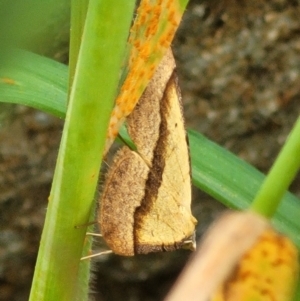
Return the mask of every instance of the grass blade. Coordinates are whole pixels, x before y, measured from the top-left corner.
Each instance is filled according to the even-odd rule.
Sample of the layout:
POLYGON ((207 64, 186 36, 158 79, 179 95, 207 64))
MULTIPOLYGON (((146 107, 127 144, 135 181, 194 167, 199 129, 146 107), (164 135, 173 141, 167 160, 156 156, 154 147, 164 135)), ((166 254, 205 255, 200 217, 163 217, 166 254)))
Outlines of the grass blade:
POLYGON ((24 50, 19 50, 13 49, 0 66, 0 102, 20 104, 32 107, 56 116, 60 118, 65 118, 67 106, 67 99, 68 71, 67 66, 52 60, 24 50))
POLYGON ((80 50, 63 133, 48 206, 33 283, 30 300, 85 300, 88 296, 77 296, 78 292, 86 292, 88 289, 78 289, 78 285, 88 285, 78 273, 85 237, 86 228, 75 229, 76 225, 86 224, 89 220, 101 162, 107 127, 118 83, 123 53, 125 47, 134 6, 134 1, 127 1, 125 6, 123 1, 104 1, 90 0, 82 43, 80 50), (119 26, 111 26, 117 22, 119 26))

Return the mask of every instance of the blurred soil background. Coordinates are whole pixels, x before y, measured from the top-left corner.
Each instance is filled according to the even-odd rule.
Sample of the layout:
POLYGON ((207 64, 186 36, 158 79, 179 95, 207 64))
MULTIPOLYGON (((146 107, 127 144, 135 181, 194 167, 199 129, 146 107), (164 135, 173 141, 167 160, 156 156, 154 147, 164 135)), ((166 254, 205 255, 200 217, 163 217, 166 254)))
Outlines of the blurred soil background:
MULTIPOLYGON (((173 45, 183 97, 187 126, 201 132, 209 138, 230 150, 263 172, 267 172, 300 112, 300 0, 245 1, 225 0, 214 0, 190 1, 173 45)), ((0 301, 27 301, 41 233, 47 206, 47 202, 63 125, 63 121, 36 110, 19 106, 1 104, 0 113, 0 301)), ((91 291, 91 300, 147 300, 162 300, 190 255, 189 251, 180 251, 171 253, 155 254, 133 258, 122 258, 114 255, 104 256, 95 260, 93 281, 91 291)), ((202 234, 207 226, 224 207, 194 188, 194 214, 198 220, 198 237, 202 234)), ((48 42, 49 48, 38 51, 66 63, 68 50, 68 16, 48 42)), ((298 177, 290 189, 300 197, 300 177, 298 177)))

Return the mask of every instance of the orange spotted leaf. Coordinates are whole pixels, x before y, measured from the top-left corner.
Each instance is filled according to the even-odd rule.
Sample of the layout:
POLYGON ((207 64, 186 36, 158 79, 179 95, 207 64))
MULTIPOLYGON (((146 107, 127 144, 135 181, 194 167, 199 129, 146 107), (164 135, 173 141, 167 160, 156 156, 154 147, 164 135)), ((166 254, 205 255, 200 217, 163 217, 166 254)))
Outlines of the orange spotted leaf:
POLYGON ((181 19, 184 9, 180 3, 180 0, 142 0, 136 13, 136 17, 130 32, 129 43, 130 51, 129 55, 128 70, 127 76, 122 86, 112 113, 108 130, 104 154, 106 154, 112 143, 117 135, 119 130, 125 119, 131 112, 134 108, 153 75, 161 59, 170 45, 181 19))

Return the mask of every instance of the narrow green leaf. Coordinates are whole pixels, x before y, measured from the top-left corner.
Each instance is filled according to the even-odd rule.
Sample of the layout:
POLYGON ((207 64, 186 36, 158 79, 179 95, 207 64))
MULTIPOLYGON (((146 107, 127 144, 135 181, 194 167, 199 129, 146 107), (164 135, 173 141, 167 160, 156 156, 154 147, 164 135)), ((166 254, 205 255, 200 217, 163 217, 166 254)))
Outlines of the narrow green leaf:
MULTIPOLYGON (((248 209, 256 194, 265 178, 265 176, 253 167, 233 154, 209 140, 202 135, 194 131, 189 131, 192 166, 193 184, 227 206, 236 209, 248 209)), ((300 228, 299 220, 300 212, 300 200, 290 193, 287 192, 284 197, 273 219, 275 226, 280 230, 290 236, 298 247, 300 247, 300 236, 299 238, 300 228)))
MULTIPOLYGON (((84 275, 79 275, 79 271, 85 272, 85 269, 78 270, 85 238, 86 228, 82 227, 78 229, 74 227, 88 223, 93 206, 93 202, 107 129, 109 119, 119 79, 121 65, 134 7, 134 1, 126 1, 126 5, 123 0, 109 1, 90 0, 85 26, 69 103, 50 196, 33 282, 30 300, 34 301, 45 300, 55 301, 60 300, 88 300, 87 296, 78 296, 78 293, 88 292, 86 288, 79 289, 78 285, 86 286, 88 281, 84 281, 84 275), (81 279, 80 284, 77 279, 81 279)), ((66 96, 62 100, 66 102, 66 96)))
POLYGON ((69 63, 69 88, 71 88, 75 72, 81 41, 85 22, 86 16, 89 0, 72 0, 71 5, 71 21, 70 40, 69 63))
MULTIPOLYGON (((74 79, 77 62, 81 44, 84 28, 87 12, 88 8, 89 0, 72 0, 71 5, 71 19, 70 38, 69 61, 69 94, 71 89, 74 79)), ((76 301, 80 301, 84 299, 88 296, 89 292, 89 284, 91 280, 91 263, 88 259, 88 261, 83 262, 79 265, 79 269, 77 282, 76 297, 76 301)), ((91 237, 86 237, 85 242, 83 248, 83 254, 87 254, 91 250, 92 246, 92 241, 91 237)), ((96 202, 92 208, 89 220, 94 220, 95 211, 96 207, 96 202)), ((92 225, 87 228, 87 232, 94 232, 94 228, 92 225)))
POLYGON ((67 66, 52 60, 27 51, 13 49, 10 52, 0 66, 0 102, 20 104, 35 108, 56 116, 60 118, 64 118, 66 113, 67 97, 68 71, 67 66))

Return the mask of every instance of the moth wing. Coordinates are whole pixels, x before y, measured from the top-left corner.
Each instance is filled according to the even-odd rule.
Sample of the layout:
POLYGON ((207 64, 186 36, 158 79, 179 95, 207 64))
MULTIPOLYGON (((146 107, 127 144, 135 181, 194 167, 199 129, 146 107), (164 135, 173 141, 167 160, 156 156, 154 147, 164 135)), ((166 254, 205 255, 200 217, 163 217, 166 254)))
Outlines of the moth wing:
POLYGON ((134 214, 144 196, 145 192, 144 188, 149 169, 143 160, 137 154, 124 146, 117 154, 106 179, 105 187, 103 192, 100 204, 100 220, 101 232, 107 244, 115 254, 130 256, 134 255, 134 214))
POLYGON ((135 216, 136 228, 135 226, 136 245, 137 253, 146 253, 150 251, 165 250, 173 250, 179 248, 188 240, 192 237, 195 229, 196 219, 192 216, 191 209, 191 191, 190 168, 189 153, 180 100, 180 94, 177 83, 175 74, 173 74, 166 86, 165 91, 160 106, 161 115, 160 134, 154 151, 154 155, 151 168, 146 185, 147 189, 143 205, 137 209, 135 216))

